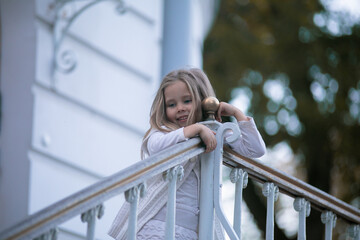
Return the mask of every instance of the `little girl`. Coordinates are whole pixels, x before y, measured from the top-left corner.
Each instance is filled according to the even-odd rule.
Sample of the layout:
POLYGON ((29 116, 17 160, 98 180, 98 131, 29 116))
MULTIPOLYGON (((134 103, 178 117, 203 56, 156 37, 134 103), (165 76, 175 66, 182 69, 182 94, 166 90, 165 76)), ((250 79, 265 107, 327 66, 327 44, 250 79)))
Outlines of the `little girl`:
MULTIPOLYGON (((206 152, 213 151, 216 147, 216 139, 213 131, 204 125, 196 123, 203 120, 201 105, 202 100, 210 96, 215 96, 214 91, 206 75, 202 70, 196 68, 174 70, 164 77, 151 107, 150 120, 151 127, 144 136, 141 152, 143 158, 150 156, 168 147, 193 137, 200 136, 206 147, 206 152)), ((184 170, 184 178, 177 183, 176 204, 175 239, 179 240, 198 239, 200 168, 199 162, 196 157, 183 164, 184 170)), ((138 229, 137 240, 152 239, 164 240, 165 232, 166 206, 167 194, 167 182, 163 180, 161 176, 157 176, 147 181, 147 194, 140 200, 138 208, 138 229)), ((262 138, 257 129, 253 119, 244 115, 239 109, 225 102, 221 102, 215 118, 221 122, 221 116, 232 116, 236 118, 242 135, 235 143, 229 144, 231 148, 244 156, 251 158, 261 157, 265 152, 265 145, 262 138)), ((111 227, 109 235, 118 240, 126 239, 127 220, 129 213, 129 204, 125 203, 120 210, 111 227)), ((216 231, 218 238, 222 238, 221 231, 216 231)))

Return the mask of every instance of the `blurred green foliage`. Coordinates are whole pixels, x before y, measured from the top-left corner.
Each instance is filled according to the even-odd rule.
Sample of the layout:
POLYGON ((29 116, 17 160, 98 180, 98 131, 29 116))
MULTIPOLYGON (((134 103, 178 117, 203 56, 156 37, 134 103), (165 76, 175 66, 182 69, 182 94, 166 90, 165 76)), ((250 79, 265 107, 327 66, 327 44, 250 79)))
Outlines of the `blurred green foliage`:
MULTIPOLYGON (((229 101, 237 97, 237 93, 245 94, 250 103, 247 112, 254 117, 268 147, 283 141, 288 143, 306 171, 302 180, 349 203, 359 199, 360 191, 360 25, 346 13, 328 11, 321 3, 313 0, 298 1, 294 0, 233 0, 223 0, 220 5, 219 12, 213 27, 204 44, 204 68, 214 87, 220 101, 229 101)), ((310 239, 321 239, 323 227, 317 214, 312 214, 307 223, 314 224, 313 229, 308 229, 310 239)))

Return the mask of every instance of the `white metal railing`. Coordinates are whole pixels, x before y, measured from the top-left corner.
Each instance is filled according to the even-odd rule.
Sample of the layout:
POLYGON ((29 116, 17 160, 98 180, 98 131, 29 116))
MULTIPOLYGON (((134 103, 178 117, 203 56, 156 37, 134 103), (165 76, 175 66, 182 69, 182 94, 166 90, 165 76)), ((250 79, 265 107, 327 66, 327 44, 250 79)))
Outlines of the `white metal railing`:
POLYGON ((140 197, 146 194, 145 181, 152 177, 165 172, 165 180, 169 182, 168 202, 167 207, 166 239, 174 239, 175 207, 175 182, 183 176, 182 163, 195 156, 200 155, 201 169, 200 209, 199 230, 199 239, 206 240, 213 238, 213 226, 214 212, 231 239, 241 239, 241 213, 242 191, 247 185, 248 176, 263 183, 263 193, 267 200, 266 240, 274 239, 274 204, 280 192, 288 195, 294 198, 294 209, 299 212, 299 222, 298 239, 306 239, 306 218, 310 213, 310 207, 322 211, 321 220, 325 225, 325 240, 331 240, 332 232, 337 217, 344 219, 349 223, 348 234, 351 239, 360 240, 360 211, 338 199, 302 181, 253 159, 246 158, 223 146, 225 130, 233 130, 233 135, 226 140, 232 142, 240 135, 238 126, 232 123, 221 124, 215 121, 208 121, 203 123, 215 130, 218 143, 217 147, 213 152, 205 153, 201 141, 197 138, 178 144, 147 159, 139 162, 76 193, 30 216, 14 226, 0 233, 0 239, 56 239, 56 227, 66 221, 80 214, 82 221, 88 223, 87 239, 94 239, 95 220, 105 214, 101 203, 121 193, 125 193, 125 198, 131 204, 127 239, 135 239, 136 234, 137 206, 140 197), (230 225, 222 210, 220 198, 221 180, 221 169, 222 163, 232 168, 230 176, 231 181, 235 184, 234 226, 230 225))

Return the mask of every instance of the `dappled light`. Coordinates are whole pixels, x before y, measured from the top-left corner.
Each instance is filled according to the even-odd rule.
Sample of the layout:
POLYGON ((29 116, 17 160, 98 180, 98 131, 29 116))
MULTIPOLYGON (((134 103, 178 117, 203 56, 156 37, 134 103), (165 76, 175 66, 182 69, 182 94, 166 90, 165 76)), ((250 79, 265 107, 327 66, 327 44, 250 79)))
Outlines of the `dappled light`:
POLYGON ((335 104, 335 98, 338 91, 339 86, 337 81, 330 76, 329 74, 325 74, 321 73, 320 68, 314 64, 310 69, 309 73, 313 80, 310 86, 310 89, 313 96, 314 100, 318 103, 319 111, 324 114, 328 112, 333 113, 336 107, 335 104))
MULTIPOLYGON (((360 188, 360 154, 359 150, 360 122, 360 2, 356 0, 284 1, 270 1, 255 0, 251 1, 221 1, 218 17, 204 44, 204 68, 212 82, 218 97, 224 101, 229 101, 253 117, 268 147, 268 153, 280 143, 286 141, 294 156, 301 156, 301 167, 292 161, 295 167, 293 174, 305 176, 308 183, 349 203, 355 204, 360 188)), ((311 227, 307 230, 312 239, 323 239, 321 224, 318 220, 320 216, 312 213, 307 220, 311 227)), ((279 220, 276 239, 289 239, 293 233, 284 232, 279 220)), ((261 221, 256 209, 250 209, 256 221, 261 221)), ((281 162, 281 156, 272 155, 271 162, 281 162)), ((341 239, 340 233, 337 229, 335 239, 341 239)), ((248 199, 261 199, 260 195, 248 199)))
POLYGON ((349 108, 349 112, 352 119, 347 123, 355 123, 360 124, 360 80, 357 85, 357 88, 350 88, 349 93, 348 91, 349 108))
POLYGON ((324 6, 325 10, 315 14, 313 19, 316 26, 318 26, 321 30, 334 36, 348 35, 352 34, 352 27, 360 22, 360 2, 356 0, 321 0, 321 2, 324 6))
POLYGON ((251 105, 252 96, 252 92, 250 88, 246 87, 239 87, 241 88, 236 88, 232 90, 231 94, 232 98, 231 97, 230 103, 238 108, 242 111, 247 115, 249 114, 248 111, 251 105))

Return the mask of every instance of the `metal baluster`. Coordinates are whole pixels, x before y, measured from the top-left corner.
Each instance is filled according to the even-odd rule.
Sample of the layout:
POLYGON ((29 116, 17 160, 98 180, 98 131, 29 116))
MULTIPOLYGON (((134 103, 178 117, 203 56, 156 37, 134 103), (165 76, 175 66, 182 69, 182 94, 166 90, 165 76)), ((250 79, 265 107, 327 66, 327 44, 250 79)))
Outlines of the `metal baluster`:
POLYGON ((86 239, 89 240, 94 240, 95 238, 95 223, 96 217, 99 219, 103 216, 104 212, 104 208, 103 204, 100 204, 95 207, 91 209, 90 209, 84 213, 81 214, 81 221, 83 222, 87 222, 87 235, 86 239))
POLYGON ((58 231, 57 228, 53 228, 55 229, 51 229, 47 232, 43 234, 38 237, 34 238, 34 240, 56 240, 57 238, 58 231))
POLYGON ((349 227, 348 230, 348 235, 355 240, 360 240, 360 225, 353 225, 349 227))
POLYGON ((176 196, 176 184, 177 180, 181 181, 184 175, 184 170, 182 166, 181 165, 170 169, 165 172, 163 176, 164 180, 168 180, 170 183, 169 182, 168 194, 167 209, 166 220, 165 239, 169 240, 170 239, 175 239, 175 218, 176 196))
MULTIPOLYGON (((199 221, 199 240, 209 240, 213 239, 214 227, 214 196, 213 192, 214 184, 214 179, 213 175, 214 171, 214 165, 215 151, 208 153, 204 153, 200 155, 201 163, 201 172, 200 201, 199 206, 200 210, 199 221)), ((202 107, 207 117, 206 121, 201 123, 212 129, 210 130, 216 131, 221 124, 215 120, 215 113, 219 106, 219 102, 215 97, 210 97, 203 100, 202 107)))
POLYGON ((293 205, 295 210, 298 212, 299 212, 299 218, 298 235, 297 239, 300 240, 305 240, 306 238, 306 216, 307 218, 310 214, 311 206, 309 201, 307 201, 303 198, 296 198, 294 201, 293 205))
POLYGON ((217 142, 217 146, 215 150, 214 169, 214 206, 216 215, 230 239, 234 240, 238 240, 237 234, 229 222, 223 211, 221 195, 222 179, 222 173, 221 168, 222 170, 223 149, 224 137, 227 131, 232 130, 233 134, 225 139, 230 143, 236 141, 240 135, 240 131, 238 126, 233 123, 224 123, 218 128, 216 136, 217 142))
POLYGON ((267 182, 263 185, 263 189, 262 191, 263 195, 267 197, 267 210, 266 229, 266 240, 273 240, 274 238, 274 203, 277 199, 278 198, 279 190, 277 186, 272 183, 267 182))
POLYGON ((137 206, 138 208, 139 197, 143 197, 145 195, 145 191, 146 187, 144 183, 142 183, 126 191, 125 192, 125 197, 126 201, 130 203, 130 211, 129 215, 128 226, 127 239, 130 240, 134 240, 136 239, 137 221, 137 206))
POLYGON ((329 211, 326 211, 321 214, 321 220, 325 225, 325 240, 331 240, 332 238, 332 229, 335 227, 337 218, 335 214, 333 212, 329 211))
POLYGON ((234 229, 238 236, 239 240, 241 240, 241 215, 242 197, 243 189, 246 188, 248 181, 248 176, 247 172, 241 169, 235 168, 233 168, 230 174, 230 179, 232 183, 236 183, 235 188, 235 194, 234 215, 234 224, 233 222, 234 229))
POLYGON ((206 240, 213 239, 214 217, 214 208, 213 191, 214 181, 213 177, 214 161, 213 162, 214 156, 214 151, 209 153, 205 153, 201 155, 201 175, 200 202, 199 209, 200 207, 199 224, 199 240, 206 240))

